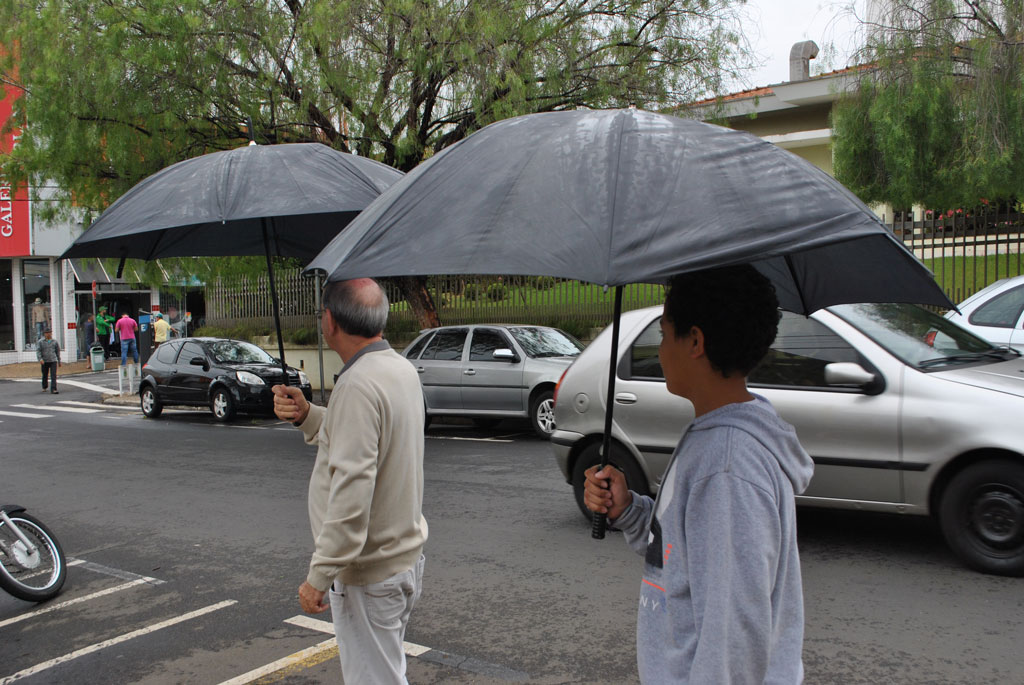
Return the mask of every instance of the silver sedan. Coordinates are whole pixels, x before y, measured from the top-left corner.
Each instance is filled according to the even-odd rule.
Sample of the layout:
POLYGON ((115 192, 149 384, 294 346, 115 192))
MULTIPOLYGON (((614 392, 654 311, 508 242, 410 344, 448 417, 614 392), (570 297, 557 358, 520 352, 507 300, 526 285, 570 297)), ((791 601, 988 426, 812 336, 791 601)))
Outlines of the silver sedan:
MULTIPOLYGON (((815 462, 815 474, 799 505, 936 516, 951 548, 971 567, 993 573, 1024 576, 1024 433, 1018 423, 1024 415, 1024 362, 1016 351, 997 348, 940 316, 910 304, 859 304, 836 306, 805 317, 784 312, 776 340, 766 359, 748 378, 750 389, 768 398, 784 419, 795 426, 800 440, 815 462)), ((682 431, 693 418, 692 404, 667 392, 658 359, 660 306, 623 314, 615 396, 612 460, 625 474, 632 490, 654 494, 682 431)), ((605 409, 610 332, 606 329, 564 374, 555 400, 556 430, 551 437, 558 465, 582 506, 583 472, 597 462, 605 409)))
POLYGON ((487 426, 509 417, 529 417, 537 434, 546 438, 554 431, 553 396, 555 385, 562 373, 582 351, 584 345, 561 330, 542 326, 482 324, 442 327, 426 330, 402 352, 411 361, 419 373, 423 389, 427 419, 435 416, 454 415, 471 417, 480 425, 487 426))

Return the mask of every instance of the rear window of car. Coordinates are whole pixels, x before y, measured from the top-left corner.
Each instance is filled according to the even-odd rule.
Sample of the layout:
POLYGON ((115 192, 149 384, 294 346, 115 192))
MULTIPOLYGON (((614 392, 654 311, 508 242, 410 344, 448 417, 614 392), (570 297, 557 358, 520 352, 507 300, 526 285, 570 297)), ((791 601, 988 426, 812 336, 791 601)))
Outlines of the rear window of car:
POLYGON ((157 351, 155 357, 156 361, 165 364, 173 364, 178 351, 178 346, 164 343, 157 348, 157 351))
POLYGON ((425 360, 461 360, 463 347, 467 336, 468 329, 462 328, 445 330, 438 332, 429 343, 419 359, 425 360))
POLYGON ((433 336, 432 332, 424 335, 417 341, 414 344, 404 355, 409 359, 417 359, 426 345, 431 339, 433 336))
POLYGON ((630 350, 630 377, 640 379, 656 379, 660 380, 664 378, 663 372, 658 354, 662 338, 660 325, 661 317, 656 317, 644 330, 632 344, 630 350))
POLYGON ((1019 286, 1008 291, 1001 293, 979 307, 969 316, 968 321, 974 325, 1011 328, 1015 327, 1024 309, 1024 286, 1019 286))

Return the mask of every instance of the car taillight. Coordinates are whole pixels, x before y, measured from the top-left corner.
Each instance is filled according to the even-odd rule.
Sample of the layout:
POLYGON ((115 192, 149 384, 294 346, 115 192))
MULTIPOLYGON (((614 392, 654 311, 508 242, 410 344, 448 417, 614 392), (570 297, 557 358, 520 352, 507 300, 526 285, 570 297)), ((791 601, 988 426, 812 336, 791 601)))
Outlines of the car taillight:
POLYGON ((932 330, 928 332, 924 338, 925 343, 930 346, 934 346, 934 342, 937 335, 938 330, 932 330))
POLYGON ((553 404, 557 406, 557 401, 560 387, 565 376, 568 371, 568 366, 560 377, 555 387, 553 394, 553 404))

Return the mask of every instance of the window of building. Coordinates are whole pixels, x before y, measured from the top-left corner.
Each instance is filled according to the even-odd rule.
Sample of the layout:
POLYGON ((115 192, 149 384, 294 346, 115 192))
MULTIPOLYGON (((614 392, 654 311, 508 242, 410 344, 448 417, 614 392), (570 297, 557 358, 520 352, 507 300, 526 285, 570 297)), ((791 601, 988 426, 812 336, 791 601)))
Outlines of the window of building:
POLYGON ((8 259, 0 259, 0 350, 15 350, 13 315, 13 287, 12 279, 13 275, 12 260, 8 259))
POLYGON ((22 268, 22 290, 24 306, 24 312, 25 340, 27 349, 34 349, 36 343, 42 336, 44 331, 52 326, 50 281, 49 270, 49 259, 31 260, 26 259, 21 262, 22 268))

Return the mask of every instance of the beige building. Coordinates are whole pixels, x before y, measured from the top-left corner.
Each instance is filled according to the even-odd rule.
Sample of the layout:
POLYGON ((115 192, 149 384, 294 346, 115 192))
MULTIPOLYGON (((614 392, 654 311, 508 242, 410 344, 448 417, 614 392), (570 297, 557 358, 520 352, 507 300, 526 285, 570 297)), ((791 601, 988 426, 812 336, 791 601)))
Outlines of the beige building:
MULTIPOLYGON (((695 110, 702 120, 720 123, 735 129, 747 131, 794 153, 806 159, 831 175, 833 171, 830 118, 832 107, 842 93, 856 85, 858 67, 852 67, 815 76, 810 76, 810 62, 818 55, 818 46, 812 41, 804 41, 793 44, 790 55, 790 77, 788 81, 731 94, 721 99, 704 101, 688 107, 691 112, 695 110)), ((880 217, 892 216, 887 207, 874 207, 880 217)))

